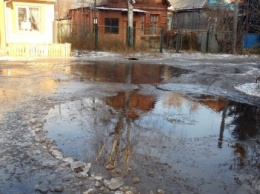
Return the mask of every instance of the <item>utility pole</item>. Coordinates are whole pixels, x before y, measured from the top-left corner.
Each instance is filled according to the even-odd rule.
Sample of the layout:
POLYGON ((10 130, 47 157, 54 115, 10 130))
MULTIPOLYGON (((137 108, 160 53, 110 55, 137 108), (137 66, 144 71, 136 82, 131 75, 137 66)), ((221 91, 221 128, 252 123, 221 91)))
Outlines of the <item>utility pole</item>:
POLYGON ((134 39, 133 34, 134 36, 133 21, 133 5, 135 4, 135 0, 128 0, 127 4, 128 2, 128 46, 131 47, 134 45, 134 39))
POLYGON ((94 15, 93 20, 94 26, 94 30, 95 44, 95 52, 97 50, 98 44, 98 24, 96 12, 96 0, 94 0, 94 15))
POLYGON ((233 23, 233 54, 237 53, 236 52, 236 47, 237 35, 237 31, 238 15, 238 10, 239 0, 235 0, 234 8, 233 23))

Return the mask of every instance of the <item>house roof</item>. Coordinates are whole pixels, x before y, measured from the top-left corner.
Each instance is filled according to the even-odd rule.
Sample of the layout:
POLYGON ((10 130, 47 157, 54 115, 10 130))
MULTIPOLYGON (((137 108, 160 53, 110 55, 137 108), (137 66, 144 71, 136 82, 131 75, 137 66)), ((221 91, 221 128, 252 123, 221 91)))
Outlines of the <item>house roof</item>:
MULTIPOLYGON (((88 7, 90 8, 95 6, 94 3, 95 1, 93 0, 74 0, 74 1, 70 7, 69 9, 76 9, 84 7, 88 7)), ((96 0, 96 1, 96 7, 100 7, 105 6, 107 5, 109 0, 96 0)), ((168 6, 170 6, 171 5, 169 1, 170 0, 162 0, 162 2, 168 6)))
MULTIPOLYGON (((75 0, 72 4, 69 9, 76 9, 84 7, 94 7, 95 1, 93 0, 75 0)), ((96 5, 97 7, 102 6, 103 6, 107 5, 108 1, 109 0, 96 0, 96 5)))
POLYGON ((175 11, 180 10, 186 10, 197 9, 201 9, 207 4, 207 0, 169 0, 169 1, 171 5, 171 10, 177 10, 175 11))

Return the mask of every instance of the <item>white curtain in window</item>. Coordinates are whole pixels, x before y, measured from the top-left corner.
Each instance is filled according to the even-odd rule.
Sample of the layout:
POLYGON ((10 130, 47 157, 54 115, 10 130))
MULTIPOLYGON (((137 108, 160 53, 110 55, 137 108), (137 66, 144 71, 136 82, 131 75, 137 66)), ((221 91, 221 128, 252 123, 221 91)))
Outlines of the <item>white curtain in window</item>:
POLYGON ((31 8, 30 6, 29 11, 29 20, 31 23, 31 30, 35 31, 39 31, 40 29, 40 13, 39 8, 31 8))
POLYGON ((23 23, 27 21, 27 15, 26 8, 18 8, 18 18, 19 30, 23 30, 23 23))

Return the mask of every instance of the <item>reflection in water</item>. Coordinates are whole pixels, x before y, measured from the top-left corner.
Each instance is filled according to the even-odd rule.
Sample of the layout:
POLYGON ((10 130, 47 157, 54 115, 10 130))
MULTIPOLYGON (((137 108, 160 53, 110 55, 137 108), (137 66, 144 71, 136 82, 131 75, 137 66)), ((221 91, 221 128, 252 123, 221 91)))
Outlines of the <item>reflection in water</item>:
POLYGON ((0 121, 5 114, 13 110, 17 107, 22 103, 27 102, 25 101, 34 96, 43 95, 49 95, 53 94, 56 90, 58 85, 57 81, 62 77, 66 77, 70 72, 66 70, 71 68, 68 66, 55 66, 51 63, 37 62, 27 61, 29 62, 22 62, 13 61, 9 62, 6 62, 0 66, 0 77, 1 81, 0 92, 0 105, 1 109, 0 116, 0 121), (55 72, 55 68, 59 69, 59 71, 55 72))
POLYGON ((92 81, 105 82, 109 82, 135 84, 147 84, 160 83, 164 81, 168 80, 174 76, 177 76, 182 73, 187 73, 187 70, 183 70, 178 68, 162 65, 140 64, 112 64, 97 63, 93 64, 90 64, 71 66, 71 73, 78 77, 79 75, 81 80, 92 81))
POLYGON ((240 140, 245 140, 258 134, 260 130, 259 127, 259 119, 260 121, 259 112, 260 112, 259 107, 255 107, 250 105, 237 103, 236 102, 232 102, 229 107, 229 112, 228 114, 233 117, 234 117, 234 119, 232 123, 235 127, 233 131, 233 136, 240 140))
POLYGON ((0 70, 0 74, 3 76, 17 76, 26 75, 30 73, 31 72, 27 69, 22 69, 10 68, 8 69, 2 69, 0 70))
MULTIPOLYGON (((124 176, 127 184, 131 184, 131 179, 136 176, 150 185, 142 184, 135 186, 146 194, 157 187, 164 188, 167 193, 171 193, 172 186, 178 188, 173 177, 184 180, 182 184, 193 183, 194 185, 203 184, 209 180, 209 188, 205 188, 206 193, 212 193, 223 182, 230 187, 235 184, 233 174, 235 170, 242 168, 247 163, 259 164, 259 159, 252 148, 244 146, 236 141, 253 137, 259 133, 259 117, 250 118, 245 115, 259 113, 259 107, 255 107, 230 101, 222 97, 203 95, 192 95, 186 96, 180 93, 164 92, 161 96, 156 98, 152 95, 145 95, 136 90, 119 92, 115 96, 103 98, 88 98, 60 105, 49 111, 45 128, 48 129, 48 137, 54 139, 65 155, 84 161, 93 163, 94 172, 116 176, 124 176), (244 128, 246 122, 250 127, 244 128), (156 174, 153 178, 148 174, 156 174)), ((111 82, 130 84, 152 84, 161 82, 169 79, 173 76, 184 72, 180 69, 164 66, 160 66, 132 64, 128 65, 104 64, 94 64, 71 66, 70 73, 82 81, 111 82)))
MULTIPOLYGON (((46 127, 49 131, 48 136, 56 140, 57 144, 61 147, 66 155, 73 156, 80 160, 94 163, 93 167, 97 172, 124 175, 130 184, 130 177, 139 176, 143 181, 147 181, 151 166, 157 166, 151 170, 158 174, 154 179, 148 181, 155 181, 153 187, 164 184, 158 178, 163 175, 165 181, 171 178, 175 171, 180 171, 184 173, 189 173, 206 180, 218 175, 226 177, 226 182, 231 185, 235 183, 229 170, 240 168, 252 159, 251 163, 259 163, 259 159, 250 157, 255 153, 249 147, 245 148, 242 144, 236 143, 231 146, 228 145, 239 137, 242 129, 238 118, 244 117, 244 110, 247 114, 256 109, 255 107, 226 100, 222 97, 218 98, 204 95, 187 97, 178 93, 166 92, 164 96, 158 99, 150 95, 143 95, 136 91, 131 92, 121 92, 115 96, 102 99, 86 99, 65 104, 50 110, 46 127), (223 167, 219 167, 220 164, 228 164, 228 170, 223 167), (172 167, 165 171, 166 164, 172 167)), ((250 128, 243 128, 243 134, 249 138, 257 134, 256 123, 255 119, 245 120, 243 122, 249 122, 250 128)), ((144 191, 148 188, 139 188, 144 191)))

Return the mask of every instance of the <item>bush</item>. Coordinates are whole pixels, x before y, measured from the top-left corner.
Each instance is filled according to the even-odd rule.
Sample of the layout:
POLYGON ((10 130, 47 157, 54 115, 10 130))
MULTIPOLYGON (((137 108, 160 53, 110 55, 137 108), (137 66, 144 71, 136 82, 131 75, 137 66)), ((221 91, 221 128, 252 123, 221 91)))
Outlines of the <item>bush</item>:
POLYGON ((193 32, 189 32, 188 34, 187 32, 182 34, 182 38, 181 49, 186 50, 199 50, 199 45, 198 40, 197 33, 193 32))

